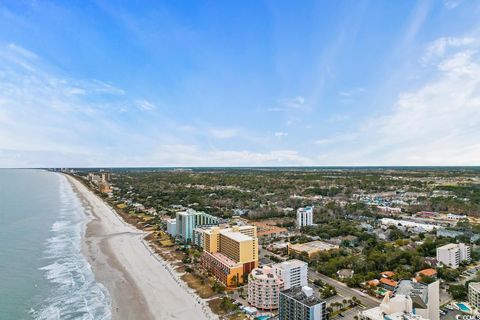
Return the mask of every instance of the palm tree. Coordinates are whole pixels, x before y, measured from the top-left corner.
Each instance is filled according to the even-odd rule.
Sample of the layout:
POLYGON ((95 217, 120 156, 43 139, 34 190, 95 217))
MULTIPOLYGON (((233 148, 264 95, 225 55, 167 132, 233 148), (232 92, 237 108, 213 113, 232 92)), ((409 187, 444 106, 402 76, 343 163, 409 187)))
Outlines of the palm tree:
POLYGON ((237 279, 238 281, 237 276, 238 275, 234 275, 231 279, 231 284, 236 286, 237 284, 237 279))

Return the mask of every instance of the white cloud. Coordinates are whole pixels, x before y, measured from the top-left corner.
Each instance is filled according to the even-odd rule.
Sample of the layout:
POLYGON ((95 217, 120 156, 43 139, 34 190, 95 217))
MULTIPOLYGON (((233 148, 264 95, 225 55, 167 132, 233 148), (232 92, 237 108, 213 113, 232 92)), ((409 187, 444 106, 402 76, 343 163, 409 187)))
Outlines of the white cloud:
POLYGON ((400 95, 391 114, 386 116, 374 119, 362 132, 363 144, 356 149, 351 155, 371 164, 440 165, 478 165, 480 156, 480 60, 477 54, 469 50, 455 53, 445 58, 438 65, 439 72, 436 78, 418 89, 400 95))
POLYGON ((276 137, 283 137, 288 136, 288 133, 286 132, 275 132, 274 135, 276 137))
POLYGON ((439 58, 443 57, 448 49, 452 48, 456 48, 463 47, 474 44, 478 41, 472 37, 441 37, 432 42, 427 45, 427 49, 425 54, 422 58, 422 61, 427 62, 435 58, 439 58))
POLYGON ((309 108, 306 104, 305 98, 302 96, 296 96, 298 97, 281 99, 278 102, 278 106, 269 108, 268 107, 267 111, 274 112, 286 112, 298 110, 309 110, 309 108))
POLYGON ((357 87, 349 90, 339 92, 339 96, 344 97, 351 97, 360 93, 366 92, 365 91, 365 89, 361 87, 357 87))
POLYGON ((136 101, 136 105, 140 110, 145 111, 150 111, 156 108, 156 106, 152 103, 146 100, 142 99, 136 101))
POLYGON ((299 154, 296 150, 277 150, 265 152, 253 152, 245 150, 235 151, 237 150, 207 150, 195 145, 160 145, 154 157, 155 161, 152 165, 179 166, 264 166, 287 165, 312 165, 312 160, 299 154))
POLYGON ((462 1, 463 0, 444 0, 444 6, 448 9, 453 9, 460 5, 462 1))

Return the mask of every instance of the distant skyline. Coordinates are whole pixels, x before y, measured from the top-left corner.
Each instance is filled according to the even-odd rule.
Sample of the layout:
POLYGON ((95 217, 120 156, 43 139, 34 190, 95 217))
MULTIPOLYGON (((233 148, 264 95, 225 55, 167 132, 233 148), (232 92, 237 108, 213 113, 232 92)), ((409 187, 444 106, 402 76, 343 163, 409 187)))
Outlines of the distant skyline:
POLYGON ((7 1, 0 2, 0 167, 249 166, 406 166, 480 165, 480 2, 476 1, 222 1, 121 1, 7 1))

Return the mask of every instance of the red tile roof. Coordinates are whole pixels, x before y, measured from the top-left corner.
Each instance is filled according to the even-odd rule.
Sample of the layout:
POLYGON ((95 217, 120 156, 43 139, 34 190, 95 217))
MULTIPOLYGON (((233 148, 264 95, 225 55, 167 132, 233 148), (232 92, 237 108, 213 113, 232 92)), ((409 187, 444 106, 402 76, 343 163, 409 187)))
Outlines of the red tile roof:
POLYGON ((381 283, 392 287, 396 287, 398 283, 395 281, 390 279, 384 278, 380 279, 380 281, 381 283))

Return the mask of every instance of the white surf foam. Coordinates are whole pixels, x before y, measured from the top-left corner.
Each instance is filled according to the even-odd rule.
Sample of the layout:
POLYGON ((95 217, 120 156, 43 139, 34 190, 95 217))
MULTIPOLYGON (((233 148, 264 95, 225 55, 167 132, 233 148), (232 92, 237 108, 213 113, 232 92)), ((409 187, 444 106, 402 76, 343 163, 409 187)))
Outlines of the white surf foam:
POLYGON ((39 320, 61 319, 102 320, 111 319, 111 301, 110 296, 106 288, 95 280, 91 267, 81 251, 81 242, 87 220, 83 207, 65 177, 59 175, 60 183, 60 197, 59 220, 54 223, 51 228, 52 236, 46 241, 45 257, 46 265, 40 268, 51 285, 49 295, 42 303, 31 310, 32 318, 39 320))

